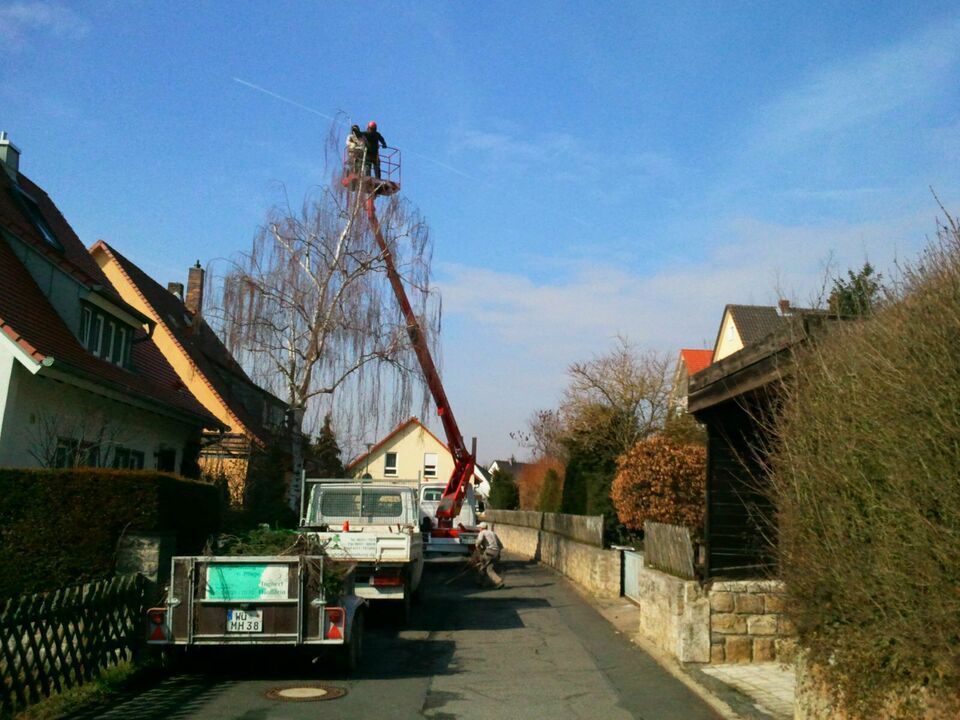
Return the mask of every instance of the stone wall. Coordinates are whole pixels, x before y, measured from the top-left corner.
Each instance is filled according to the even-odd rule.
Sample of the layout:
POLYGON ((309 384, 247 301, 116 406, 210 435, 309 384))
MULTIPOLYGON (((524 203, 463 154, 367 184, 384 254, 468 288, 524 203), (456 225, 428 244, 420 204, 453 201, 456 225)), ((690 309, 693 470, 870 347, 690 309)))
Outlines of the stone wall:
POLYGON ((640 611, 639 633, 658 647, 682 662, 709 662, 711 653, 710 632, 710 602, 705 591, 697 581, 684 580, 653 569, 642 567, 637 570, 637 594, 640 611))
POLYGON ((710 663, 738 663, 765 662, 790 659, 795 647, 793 640, 794 629, 784 614, 783 584, 778 581, 717 581, 709 588, 710 624, 710 663))
POLYGON ((621 556, 619 551, 603 549, 542 528, 548 524, 552 527, 579 533, 583 532, 585 537, 596 537, 596 532, 591 523, 567 523, 562 520, 558 524, 548 518, 568 518, 573 516, 556 515, 532 512, 492 510, 485 513, 484 518, 493 528, 503 543, 506 552, 541 562, 557 570, 597 597, 615 598, 620 596, 621 556))

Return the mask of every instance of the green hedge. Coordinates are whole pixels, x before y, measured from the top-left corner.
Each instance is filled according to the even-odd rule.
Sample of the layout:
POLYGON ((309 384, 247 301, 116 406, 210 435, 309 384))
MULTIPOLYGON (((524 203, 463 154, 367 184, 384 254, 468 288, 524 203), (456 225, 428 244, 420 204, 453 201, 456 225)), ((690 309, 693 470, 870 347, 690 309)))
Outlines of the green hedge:
POLYGON ((178 553, 193 553, 201 551, 208 536, 218 529, 220 518, 220 496, 215 486, 156 472, 85 468, 64 470, 22 469, 0 469, 0 598, 27 592, 38 592, 109 576, 113 571, 118 540, 123 533, 150 531, 176 532, 178 553))

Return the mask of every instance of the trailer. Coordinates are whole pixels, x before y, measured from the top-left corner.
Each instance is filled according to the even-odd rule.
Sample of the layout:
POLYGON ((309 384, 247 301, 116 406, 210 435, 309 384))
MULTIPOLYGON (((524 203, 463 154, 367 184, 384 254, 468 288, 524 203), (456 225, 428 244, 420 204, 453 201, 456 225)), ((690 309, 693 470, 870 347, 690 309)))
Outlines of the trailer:
POLYGON ((339 666, 348 671, 357 669, 362 653, 365 601, 354 593, 354 564, 331 559, 324 555, 297 554, 288 556, 179 556, 172 559, 170 582, 165 603, 148 611, 148 644, 176 651, 247 646, 286 648, 302 654, 324 650, 333 653, 339 666))

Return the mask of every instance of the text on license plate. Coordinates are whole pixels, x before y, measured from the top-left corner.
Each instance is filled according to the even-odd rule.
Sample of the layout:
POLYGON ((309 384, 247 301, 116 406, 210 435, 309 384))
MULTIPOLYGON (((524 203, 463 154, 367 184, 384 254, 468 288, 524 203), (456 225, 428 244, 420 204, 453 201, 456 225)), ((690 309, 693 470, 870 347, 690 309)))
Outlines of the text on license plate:
POLYGON ((262 612, 259 610, 249 610, 227 609, 227 632, 237 632, 241 633, 262 632, 263 627, 262 622, 262 612))

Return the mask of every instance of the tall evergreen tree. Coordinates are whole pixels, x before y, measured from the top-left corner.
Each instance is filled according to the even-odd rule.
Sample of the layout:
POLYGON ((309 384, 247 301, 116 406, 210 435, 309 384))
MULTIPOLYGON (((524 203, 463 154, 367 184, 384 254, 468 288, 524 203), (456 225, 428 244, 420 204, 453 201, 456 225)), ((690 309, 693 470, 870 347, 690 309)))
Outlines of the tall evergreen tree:
POLYGON ((491 475, 491 489, 489 497, 489 503, 492 509, 497 509, 514 510, 519 508, 519 490, 511 474, 498 470, 491 475))
POLYGON ((327 478, 342 478, 346 476, 346 471, 341 460, 341 452, 333 430, 331 414, 327 413, 321 430, 310 450, 315 467, 316 476, 327 478))

